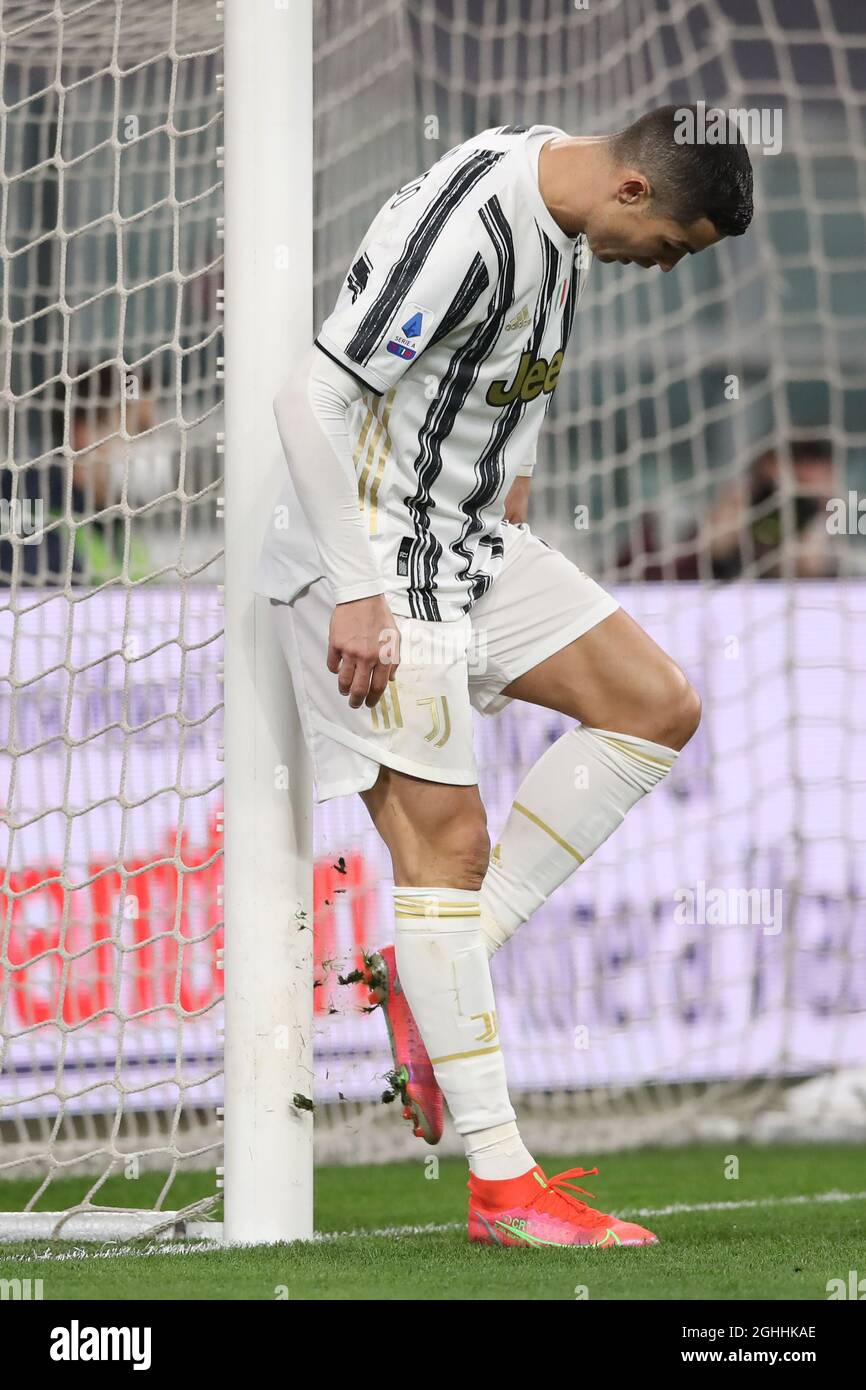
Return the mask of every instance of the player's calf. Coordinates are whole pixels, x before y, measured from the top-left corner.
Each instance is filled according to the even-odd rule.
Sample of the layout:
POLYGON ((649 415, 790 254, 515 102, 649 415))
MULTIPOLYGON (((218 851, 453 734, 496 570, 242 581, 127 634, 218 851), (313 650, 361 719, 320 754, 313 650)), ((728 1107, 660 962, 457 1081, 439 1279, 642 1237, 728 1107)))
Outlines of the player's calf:
MULTIPOLYGON (((375 787, 363 797, 391 856, 394 870, 395 939, 393 979, 399 978, 400 993, 388 988, 388 1017, 397 1086, 417 1132, 428 1139, 436 1132, 435 1109, 438 1099, 426 1067, 428 1062, 464 1143, 472 1170, 481 1177, 509 1178, 530 1170, 533 1160, 519 1138, 509 1097, 489 964, 480 926, 479 891, 487 866, 490 843, 477 786, 439 785, 383 768, 375 787)), ((378 953, 386 968, 391 958, 384 949, 378 953)))

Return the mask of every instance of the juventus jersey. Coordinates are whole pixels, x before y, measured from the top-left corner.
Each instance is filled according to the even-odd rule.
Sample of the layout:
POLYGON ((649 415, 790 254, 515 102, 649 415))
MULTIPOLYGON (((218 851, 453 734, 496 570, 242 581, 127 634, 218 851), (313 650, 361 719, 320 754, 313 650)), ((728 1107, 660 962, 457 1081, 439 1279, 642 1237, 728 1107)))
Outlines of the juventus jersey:
MULTIPOLYGON (((437 622, 459 618, 491 586, 501 564, 504 501, 514 477, 534 462, 538 433, 557 385, 577 303, 583 291, 591 258, 584 237, 568 238, 555 222, 538 190, 537 167, 540 146, 561 132, 552 127, 508 126, 486 131, 449 152, 424 174, 403 187, 380 211, 357 252, 335 306, 316 339, 318 348, 355 377, 365 390, 349 417, 359 496, 390 606, 398 614, 437 622)), ((306 525, 269 530, 256 587, 286 600, 321 570, 306 525)))

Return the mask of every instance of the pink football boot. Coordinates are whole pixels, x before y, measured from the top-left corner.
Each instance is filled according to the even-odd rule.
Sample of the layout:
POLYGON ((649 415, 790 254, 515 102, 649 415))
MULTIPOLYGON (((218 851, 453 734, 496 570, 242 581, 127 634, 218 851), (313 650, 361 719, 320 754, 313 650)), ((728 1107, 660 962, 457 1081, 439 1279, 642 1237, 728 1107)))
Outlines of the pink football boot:
POLYGON ((658 1238, 649 1230, 596 1210, 570 1194, 575 1192, 592 1195, 569 1180, 598 1173, 597 1169, 574 1168, 548 1178, 537 1164, 521 1177, 502 1181, 485 1181, 469 1175, 469 1240, 475 1242, 502 1245, 521 1245, 535 1248, 553 1246, 592 1246, 602 1248, 618 1246, 656 1244, 658 1238))
POLYGON ((395 946, 389 945, 365 958, 363 977, 370 989, 369 998, 371 1004, 380 1004, 385 1018, 394 1063, 393 1084, 403 1103, 403 1117, 413 1122, 414 1135, 436 1145, 442 1136, 444 1108, 443 1095, 435 1078, 429 1056, 401 987, 396 967, 395 946))

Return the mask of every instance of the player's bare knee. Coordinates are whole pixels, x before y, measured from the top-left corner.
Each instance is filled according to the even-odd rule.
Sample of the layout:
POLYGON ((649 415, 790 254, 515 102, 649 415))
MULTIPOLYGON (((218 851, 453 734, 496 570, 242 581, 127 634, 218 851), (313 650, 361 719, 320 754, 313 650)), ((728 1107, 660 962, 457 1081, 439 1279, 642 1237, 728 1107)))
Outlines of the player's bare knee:
POLYGON ((456 853, 462 877, 466 880, 464 886, 469 890, 480 889, 488 869, 491 846, 485 818, 483 816, 474 818, 460 827, 457 837, 456 853))
POLYGON ((684 734, 683 745, 691 739, 699 727, 702 715, 702 703, 700 694, 690 683, 688 686, 686 707, 684 711, 684 734))
POLYGON ((460 887, 470 891, 479 890, 487 871, 490 853, 490 841, 483 809, 478 805, 460 811, 438 829, 436 850, 442 864, 442 871, 447 877, 451 886, 460 887))
POLYGON ((396 881, 406 886, 446 886, 473 891, 479 891, 489 863, 490 843, 484 811, 480 801, 465 807, 451 802, 436 808, 436 813, 421 815, 410 821, 401 816, 394 825, 377 825, 391 852, 396 881))
POLYGON ((490 853, 490 842, 483 808, 474 806, 457 812, 446 820, 428 828, 430 842, 426 848, 425 858, 435 860, 437 880, 450 886, 472 891, 479 891, 487 870, 490 853))
POLYGON ((656 742, 676 750, 681 750, 693 736, 699 726, 701 715, 701 701, 698 693, 679 668, 674 668, 657 708, 658 730, 649 736, 656 742))

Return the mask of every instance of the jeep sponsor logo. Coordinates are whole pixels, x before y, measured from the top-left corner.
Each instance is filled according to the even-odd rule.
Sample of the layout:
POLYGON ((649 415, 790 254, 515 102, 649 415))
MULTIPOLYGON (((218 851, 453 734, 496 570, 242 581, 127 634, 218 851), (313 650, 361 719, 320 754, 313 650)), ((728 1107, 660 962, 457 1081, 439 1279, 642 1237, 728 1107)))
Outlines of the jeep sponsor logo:
POLYGON ((521 356, 517 371, 510 385, 503 379, 492 381, 485 398, 489 405, 496 407, 506 406, 516 399, 529 403, 543 393, 547 395, 553 392, 558 380, 564 357, 563 351, 557 351, 549 361, 542 357, 535 357, 531 351, 525 351, 521 356))

